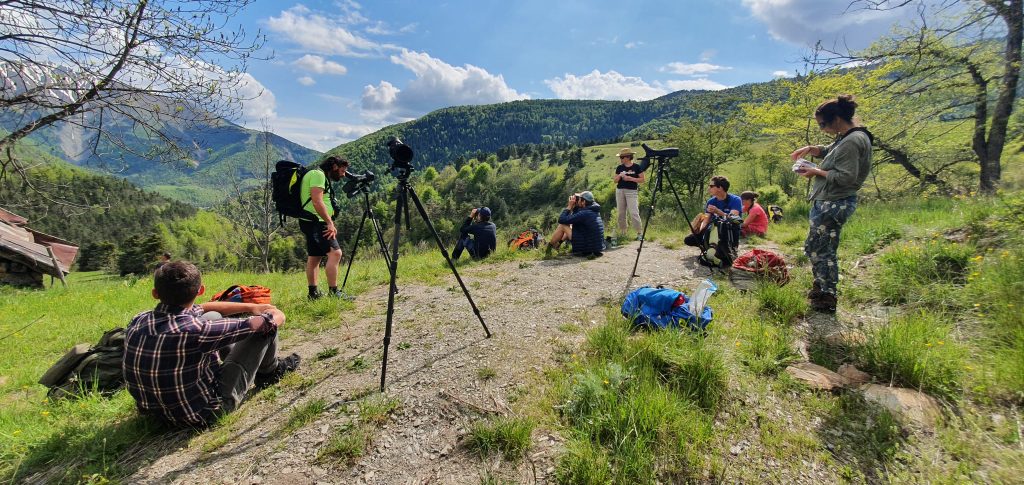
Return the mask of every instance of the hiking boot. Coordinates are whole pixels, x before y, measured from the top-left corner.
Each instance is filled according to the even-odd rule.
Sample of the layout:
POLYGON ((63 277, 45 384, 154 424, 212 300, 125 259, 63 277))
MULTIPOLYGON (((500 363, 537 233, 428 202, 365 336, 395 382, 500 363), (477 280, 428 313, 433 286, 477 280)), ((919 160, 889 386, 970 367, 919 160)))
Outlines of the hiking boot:
POLYGON ((308 295, 308 299, 311 301, 316 300, 324 296, 323 295, 319 290, 318 290, 314 292, 310 292, 308 295))
POLYGON ((807 294, 807 298, 812 300, 817 298, 823 294, 821 289, 820 284, 817 280, 814 280, 812 284, 812 288, 807 294))
POLYGON ((284 358, 278 358, 277 366, 274 371, 266 374, 257 374, 255 378, 254 388, 259 389, 263 389, 277 383, 288 373, 295 371, 299 366, 301 359, 298 354, 294 353, 284 358))
POLYGON ((819 312, 828 313, 836 313, 837 299, 835 295, 828 293, 820 292, 818 296, 810 300, 810 304, 813 309, 819 312))

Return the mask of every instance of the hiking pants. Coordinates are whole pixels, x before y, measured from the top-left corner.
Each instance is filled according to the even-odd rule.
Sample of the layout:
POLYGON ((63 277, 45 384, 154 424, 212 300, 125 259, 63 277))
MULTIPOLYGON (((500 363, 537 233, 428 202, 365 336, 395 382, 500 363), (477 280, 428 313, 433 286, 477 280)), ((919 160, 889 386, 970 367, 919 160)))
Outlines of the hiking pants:
POLYGON ((805 242, 804 250, 811 263, 814 281, 818 283, 822 292, 835 295, 839 278, 839 269, 837 253, 840 241, 841 228, 855 211, 857 203, 857 195, 834 201, 813 201, 809 216, 810 226, 809 233, 805 242))
POLYGON ((477 258, 475 242, 471 237, 467 236, 457 240, 451 255, 453 260, 457 260, 462 254, 463 250, 467 251, 471 258, 477 258))
MULTIPOLYGON (((242 403, 249 389, 253 387, 255 379, 257 373, 266 374, 276 371, 277 363, 276 353, 277 341, 277 332, 273 331, 265 334, 261 333, 254 334, 225 348, 227 352, 220 369, 219 392, 222 399, 222 411, 227 412, 232 412, 242 403)), ((208 312, 201 317, 205 319, 217 319, 222 317, 216 312, 208 312)))
POLYGON ((627 222, 627 215, 638 235, 642 232, 642 223, 639 210, 639 204, 638 197, 639 191, 634 189, 616 189, 616 200, 618 219, 618 229, 620 234, 626 234, 628 229, 627 222))

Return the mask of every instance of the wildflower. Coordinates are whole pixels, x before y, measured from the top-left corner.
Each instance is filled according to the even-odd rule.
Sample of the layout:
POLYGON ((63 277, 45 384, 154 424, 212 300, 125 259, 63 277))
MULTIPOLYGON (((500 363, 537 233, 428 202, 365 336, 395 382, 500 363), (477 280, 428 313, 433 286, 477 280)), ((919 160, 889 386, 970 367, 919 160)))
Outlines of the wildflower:
POLYGON ((974 368, 968 365, 965 365, 965 369, 969 371, 972 371, 973 369, 974 368))
POLYGON ((926 347, 930 347, 928 348, 932 347, 932 343, 931 342, 927 342, 929 343, 926 343, 926 347))
POLYGON ((50 412, 48 411, 41 411, 40 414, 45 417, 50 415, 50 412))
POLYGON ((741 343, 738 341, 736 341, 735 344, 736 347, 740 347, 741 343))
POLYGON ((979 303, 975 303, 973 306, 976 308, 980 307, 980 304, 979 303))
POLYGON ((22 432, 22 430, 18 429, 19 430, 15 430, 12 434, 14 435, 12 436, 17 436, 21 434, 22 432))
POLYGON ((606 385, 607 385, 611 382, 610 381, 606 379, 602 382, 606 385))
POLYGON ((987 314, 984 313, 978 313, 978 316, 983 317, 987 314))
POLYGON ((944 341, 941 341, 941 340, 936 343, 939 345, 944 345, 944 341))

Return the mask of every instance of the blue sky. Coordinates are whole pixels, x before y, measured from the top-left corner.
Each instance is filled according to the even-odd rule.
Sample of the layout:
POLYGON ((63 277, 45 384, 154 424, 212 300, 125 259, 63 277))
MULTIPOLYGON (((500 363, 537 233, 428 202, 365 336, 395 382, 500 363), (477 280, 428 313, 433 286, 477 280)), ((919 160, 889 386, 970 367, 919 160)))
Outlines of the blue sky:
POLYGON ((649 99, 680 89, 717 89, 784 76, 803 69, 800 59, 819 38, 830 44, 839 40, 855 47, 866 45, 910 12, 846 12, 850 0, 722 0, 624 1, 534 0, 497 2, 452 0, 438 3, 397 0, 366 2, 335 0, 294 2, 258 0, 234 20, 251 32, 258 29, 267 37, 267 51, 274 58, 250 64, 248 92, 263 94, 246 103, 241 123, 259 130, 265 121, 274 132, 306 146, 323 151, 387 125, 414 118, 445 106, 494 103, 519 99, 649 99))

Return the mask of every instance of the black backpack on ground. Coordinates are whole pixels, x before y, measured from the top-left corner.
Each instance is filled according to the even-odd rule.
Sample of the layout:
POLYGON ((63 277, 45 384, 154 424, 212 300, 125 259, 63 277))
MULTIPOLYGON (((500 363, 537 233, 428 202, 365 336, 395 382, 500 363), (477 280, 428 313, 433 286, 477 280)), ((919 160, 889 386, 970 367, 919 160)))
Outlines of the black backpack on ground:
POLYGON ((48 397, 55 399, 78 396, 84 393, 96 391, 104 395, 110 395, 123 388, 125 384, 122 367, 125 343, 125 332, 123 328, 115 328, 103 334, 98 343, 94 347, 87 344, 78 344, 71 349, 40 377, 39 383, 49 387, 48 397))
POLYGON ((317 220, 316 216, 305 210, 311 199, 301 200, 301 191, 302 179, 309 170, 302 165, 291 161, 281 160, 276 163, 275 170, 271 175, 272 198, 275 204, 276 210, 279 214, 279 222, 282 226, 287 216, 302 220, 317 220))
POLYGON ((712 268, 725 269, 730 268, 737 256, 736 252, 739 244, 739 224, 733 221, 723 221, 717 220, 712 223, 712 226, 706 229, 700 248, 701 252, 697 260, 700 265, 712 268))

